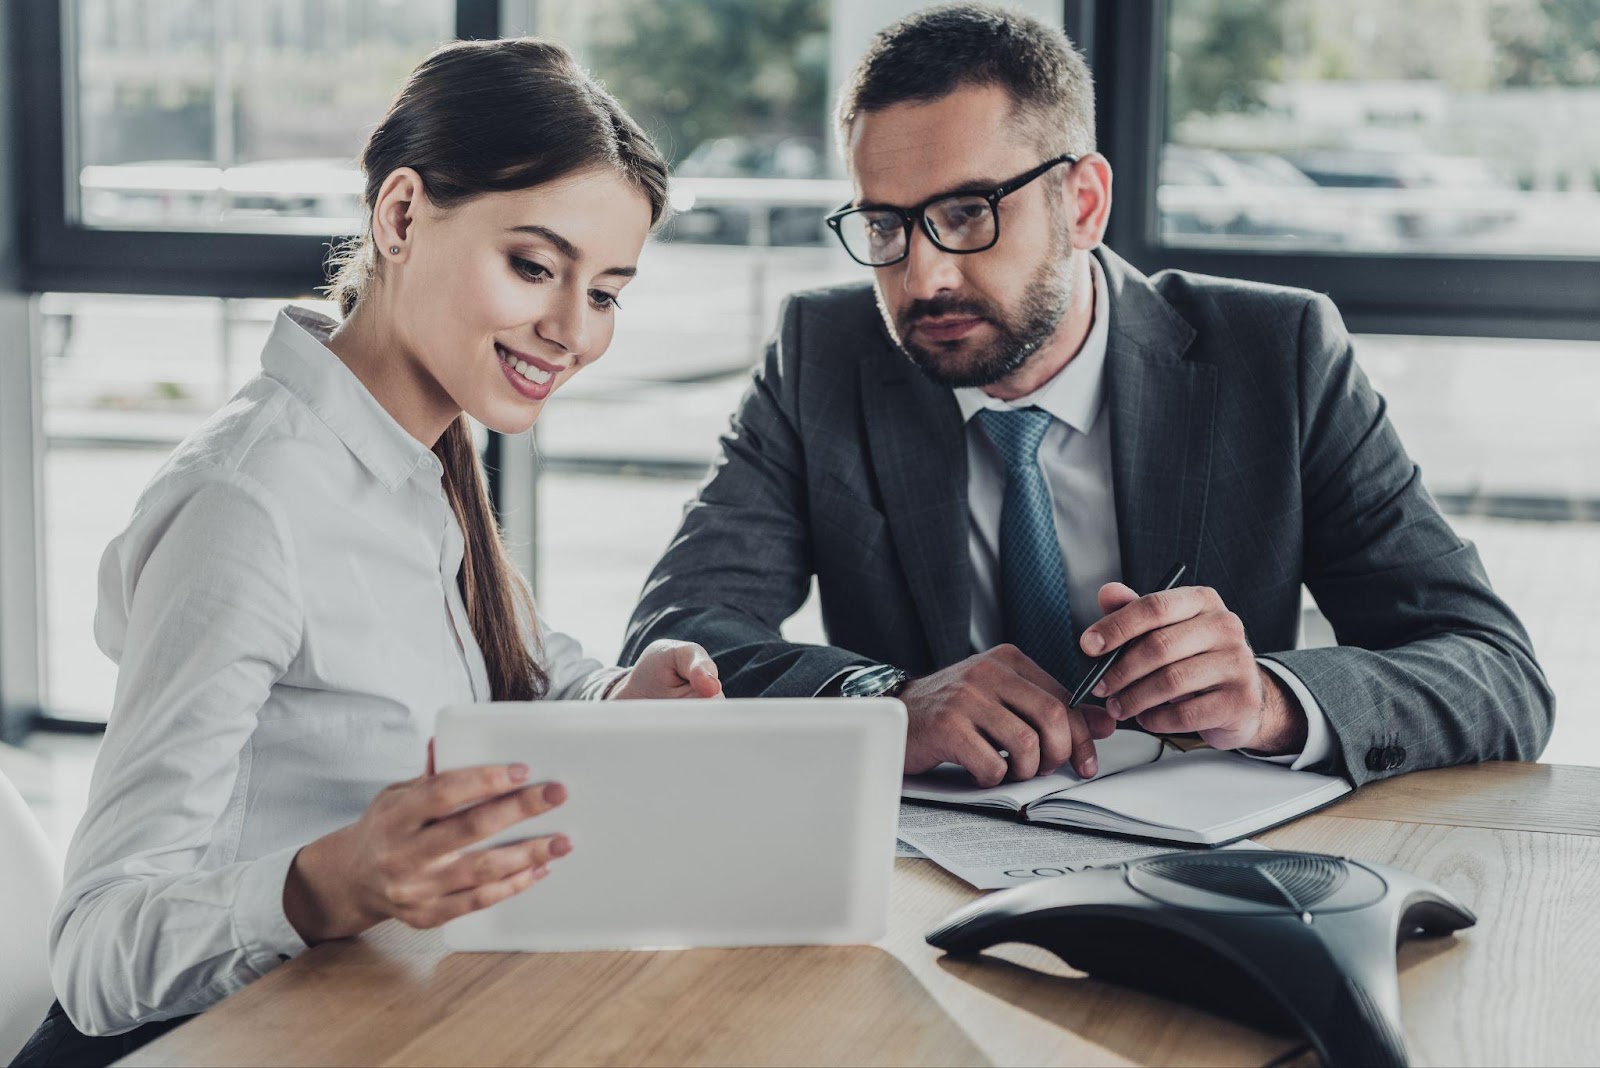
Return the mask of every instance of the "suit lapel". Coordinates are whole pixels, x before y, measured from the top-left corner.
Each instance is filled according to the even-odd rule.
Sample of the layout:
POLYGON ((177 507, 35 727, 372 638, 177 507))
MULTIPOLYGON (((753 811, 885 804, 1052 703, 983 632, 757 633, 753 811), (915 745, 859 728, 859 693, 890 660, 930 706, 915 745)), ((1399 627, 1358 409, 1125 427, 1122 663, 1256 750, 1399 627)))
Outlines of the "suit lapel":
POLYGON ((1195 333, 1142 275, 1108 250, 1099 251, 1110 291, 1111 317, 1106 367, 1114 488, 1123 580, 1142 594, 1153 590, 1173 562, 1187 564, 1184 585, 1205 581, 1197 572, 1211 466, 1216 382, 1214 366, 1182 359, 1195 333))
POLYGON ((891 535, 922 624, 934 668, 947 665, 968 656, 971 605, 967 502, 967 461, 964 428, 953 392, 929 381, 885 339, 875 358, 861 360, 863 411, 872 462, 891 535))

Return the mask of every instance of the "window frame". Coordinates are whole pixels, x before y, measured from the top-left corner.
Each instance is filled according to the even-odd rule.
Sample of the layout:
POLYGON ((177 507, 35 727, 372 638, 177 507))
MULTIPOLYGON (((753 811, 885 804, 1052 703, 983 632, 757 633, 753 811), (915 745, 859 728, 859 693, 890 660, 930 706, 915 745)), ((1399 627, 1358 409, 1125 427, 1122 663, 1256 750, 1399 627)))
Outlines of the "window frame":
MULTIPOLYGON (((29 291, 124 293, 227 298, 309 296, 325 282, 324 264, 336 236, 163 230, 112 230, 84 226, 69 217, 69 195, 76 185, 68 155, 77 151, 67 126, 75 85, 68 10, 72 0, 49 0, 43 3, 11 4, 11 62, 14 98, 29 105, 18 109, 15 137, 18 203, 28 205, 27 215, 18 221, 20 288, 29 291)), ((455 0, 456 39, 486 39, 500 36, 500 0, 455 0)))
POLYGON ((1078 0, 1091 9, 1098 140, 1115 173, 1116 194, 1106 244, 1145 273, 1167 268, 1294 286, 1328 293, 1353 332, 1600 341, 1600 248, 1593 257, 1522 255, 1507 256, 1218 249, 1163 244, 1159 237, 1156 194, 1160 153, 1165 129, 1165 61, 1169 0, 1078 0))

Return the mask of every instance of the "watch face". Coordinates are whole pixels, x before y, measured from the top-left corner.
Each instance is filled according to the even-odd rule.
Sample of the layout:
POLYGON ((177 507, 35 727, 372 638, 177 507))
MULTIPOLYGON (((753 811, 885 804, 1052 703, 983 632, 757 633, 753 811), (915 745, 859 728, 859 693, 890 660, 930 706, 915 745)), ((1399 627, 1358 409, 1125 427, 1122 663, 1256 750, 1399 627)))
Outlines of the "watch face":
POLYGON ((879 666, 862 670, 848 677, 842 685, 840 691, 841 695, 849 697, 874 697, 896 692, 907 677, 904 672, 891 666, 879 666))

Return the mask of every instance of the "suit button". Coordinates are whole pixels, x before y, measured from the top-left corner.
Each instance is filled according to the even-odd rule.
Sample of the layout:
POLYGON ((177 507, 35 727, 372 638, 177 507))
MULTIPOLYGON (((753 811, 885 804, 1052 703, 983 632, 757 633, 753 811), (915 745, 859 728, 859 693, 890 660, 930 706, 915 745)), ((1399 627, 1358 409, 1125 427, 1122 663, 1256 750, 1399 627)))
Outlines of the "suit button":
POLYGON ((1387 748, 1387 753, 1386 770, 1395 770, 1399 768, 1404 764, 1406 757, 1406 751, 1403 747, 1397 746, 1387 748))
POLYGON ((1387 770, 1387 755, 1384 749, 1377 747, 1371 747, 1365 755, 1365 762, 1368 769, 1374 771, 1387 770))

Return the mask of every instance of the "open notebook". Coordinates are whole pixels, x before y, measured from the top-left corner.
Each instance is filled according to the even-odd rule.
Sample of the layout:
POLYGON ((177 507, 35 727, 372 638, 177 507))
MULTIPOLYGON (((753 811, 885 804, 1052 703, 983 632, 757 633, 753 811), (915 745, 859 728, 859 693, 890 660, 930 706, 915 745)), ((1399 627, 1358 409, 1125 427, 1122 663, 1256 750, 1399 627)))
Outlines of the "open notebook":
POLYGON ((1353 789, 1343 778, 1302 771, 1236 754, 1207 749, 1180 751, 1164 747, 1160 738, 1126 729, 1096 743, 1101 773, 1092 780, 1081 779, 1067 766, 1050 775, 988 788, 977 787, 960 765, 944 764, 926 774, 904 777, 901 795, 906 799, 1013 811, 1028 822, 1052 824, 1172 842, 1217 846, 1250 836, 1328 804, 1353 789))

